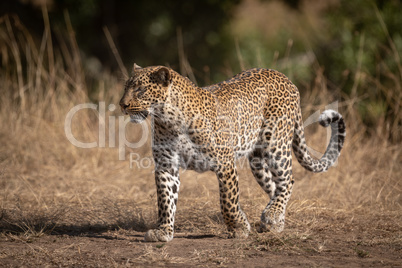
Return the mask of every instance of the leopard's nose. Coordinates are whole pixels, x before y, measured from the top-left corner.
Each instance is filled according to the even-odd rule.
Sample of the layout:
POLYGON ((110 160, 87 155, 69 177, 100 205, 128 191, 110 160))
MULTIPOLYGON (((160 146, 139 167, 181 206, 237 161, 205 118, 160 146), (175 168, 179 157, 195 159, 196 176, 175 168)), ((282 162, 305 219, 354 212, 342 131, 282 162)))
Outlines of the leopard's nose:
POLYGON ((126 110, 129 106, 129 104, 122 101, 118 104, 120 104, 121 109, 124 114, 127 114, 126 110))

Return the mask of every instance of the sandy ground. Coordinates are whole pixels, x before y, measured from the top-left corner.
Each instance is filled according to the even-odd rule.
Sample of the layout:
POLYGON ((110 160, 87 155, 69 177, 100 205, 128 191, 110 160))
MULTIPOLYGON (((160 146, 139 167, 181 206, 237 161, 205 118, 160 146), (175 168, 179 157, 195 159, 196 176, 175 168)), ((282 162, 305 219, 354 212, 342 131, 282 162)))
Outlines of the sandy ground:
POLYGON ((27 238, 22 235, 3 235, 0 239, 0 263, 2 267, 63 266, 84 266, 88 267, 105 266, 158 266, 179 267, 183 266, 262 267, 273 267, 277 266, 292 267, 402 267, 401 217, 391 216, 382 217, 382 221, 378 223, 378 218, 367 218, 363 215, 348 217, 335 217, 323 214, 319 216, 322 222, 319 227, 310 229, 308 235, 292 224, 288 224, 286 231, 279 235, 252 232, 248 239, 240 240, 226 239, 225 234, 216 235, 207 233, 177 232, 173 241, 168 243, 147 243, 143 241, 143 233, 132 230, 74 231, 72 227, 59 229, 50 234, 27 238))
POLYGON ((243 240, 227 239, 227 235, 219 209, 218 192, 215 177, 210 173, 198 174, 191 172, 182 173, 182 184, 177 211, 175 239, 168 243, 148 243, 143 240, 144 233, 156 223, 156 197, 151 169, 139 171, 125 169, 106 172, 94 178, 63 180, 63 172, 53 178, 41 177, 25 181, 10 178, 2 183, 11 195, 3 199, 3 208, 0 220, 2 227, 0 238, 0 266, 7 267, 152 267, 157 266, 180 267, 196 266, 207 267, 273 267, 277 266, 292 267, 402 267, 402 214, 400 210, 385 209, 375 205, 366 204, 357 196, 353 204, 351 197, 340 200, 332 196, 342 190, 332 181, 338 172, 343 175, 341 166, 325 174, 312 175, 298 166, 296 170, 299 178, 288 206, 285 230, 279 234, 256 232, 261 212, 266 203, 266 196, 247 170, 239 172, 242 206, 248 217, 253 229, 249 237, 243 240), (11 185, 19 186, 18 191, 11 191, 11 185), (121 178, 115 173, 124 174, 121 178), (147 179, 138 181, 141 176, 147 179), (36 198, 31 194, 36 192, 36 198))

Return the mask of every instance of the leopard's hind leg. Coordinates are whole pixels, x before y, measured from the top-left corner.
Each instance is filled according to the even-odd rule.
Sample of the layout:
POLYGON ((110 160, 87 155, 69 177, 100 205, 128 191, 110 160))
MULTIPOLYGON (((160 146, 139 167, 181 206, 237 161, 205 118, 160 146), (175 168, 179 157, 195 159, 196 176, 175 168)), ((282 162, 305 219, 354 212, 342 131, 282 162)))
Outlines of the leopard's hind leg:
POLYGON ((263 212, 261 216, 261 224, 260 231, 268 231, 281 232, 284 228, 286 207, 291 195, 293 184, 291 147, 292 145, 293 133, 289 133, 286 124, 287 120, 283 120, 279 128, 276 124, 279 120, 266 121, 267 124, 261 132, 258 143, 249 158, 250 166, 253 174, 255 178, 264 191, 268 194, 270 200, 263 212))
POLYGON ((272 178, 272 174, 269 170, 267 162, 266 162, 262 156, 263 152, 261 149, 255 149, 253 153, 249 155, 249 162, 252 173, 254 177, 263 190, 264 190, 269 197, 271 199, 274 195, 276 187, 275 183, 272 178))

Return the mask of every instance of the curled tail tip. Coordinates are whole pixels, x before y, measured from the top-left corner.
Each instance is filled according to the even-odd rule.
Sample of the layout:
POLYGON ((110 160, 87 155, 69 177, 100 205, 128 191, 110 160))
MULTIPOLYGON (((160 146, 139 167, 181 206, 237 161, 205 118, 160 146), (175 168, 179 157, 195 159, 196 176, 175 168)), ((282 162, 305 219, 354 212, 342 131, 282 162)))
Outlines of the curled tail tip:
MULTIPOLYGON (((293 150, 299 162, 302 166, 308 170, 316 173, 321 172, 327 171, 330 167, 334 165, 339 156, 343 146, 345 140, 346 134, 346 126, 343 118, 340 113, 333 110, 325 110, 320 116, 318 121, 322 126, 326 127, 331 126, 331 135, 329 143, 325 152, 323 156, 319 160, 312 157, 310 153, 308 152, 306 142, 305 144, 304 132, 303 127, 301 130, 294 132, 296 133, 295 138, 293 144, 293 150)), ((302 124, 298 125, 302 127, 302 124)))
POLYGON ((326 110, 320 115, 319 120, 319 124, 323 126, 323 127, 327 127, 332 123, 339 121, 342 117, 341 114, 333 110, 329 109, 330 110, 326 110))

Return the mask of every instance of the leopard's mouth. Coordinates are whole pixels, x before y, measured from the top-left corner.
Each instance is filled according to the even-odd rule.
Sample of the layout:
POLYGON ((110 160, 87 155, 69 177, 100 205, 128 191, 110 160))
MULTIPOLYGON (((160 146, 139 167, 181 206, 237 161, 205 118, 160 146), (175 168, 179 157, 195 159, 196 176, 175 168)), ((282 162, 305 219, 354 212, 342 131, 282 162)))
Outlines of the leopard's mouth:
POLYGON ((146 119, 149 113, 148 111, 144 110, 145 111, 140 111, 133 114, 130 114, 130 118, 132 123, 140 123, 146 119))

